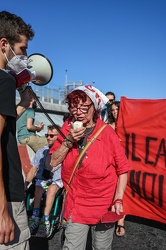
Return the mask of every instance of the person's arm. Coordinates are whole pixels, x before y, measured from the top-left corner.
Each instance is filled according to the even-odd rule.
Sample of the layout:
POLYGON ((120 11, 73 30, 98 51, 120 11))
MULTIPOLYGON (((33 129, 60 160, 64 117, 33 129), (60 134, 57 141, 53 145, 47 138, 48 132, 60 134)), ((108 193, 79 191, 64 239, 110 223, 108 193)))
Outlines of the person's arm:
POLYGON ((20 100, 21 99, 19 103, 18 103, 16 107, 17 115, 17 121, 20 117, 29 106, 30 104, 31 98, 32 100, 32 95, 29 89, 29 87, 25 87, 27 88, 22 92, 19 92, 20 96, 20 100))
POLYGON ((53 168, 57 167, 60 163, 62 163, 66 156, 70 148, 69 146, 68 148, 66 142, 63 142, 59 148, 59 149, 56 150, 51 156, 51 160, 50 164, 53 168))
POLYGON ((27 187, 31 181, 32 181, 35 176, 38 169, 39 168, 37 168, 33 166, 32 167, 28 173, 25 180, 25 189, 26 191, 27 187))
POLYGON ((119 174, 116 190, 114 200, 114 205, 112 210, 116 212, 118 215, 121 212, 123 212, 123 198, 127 183, 127 179, 128 173, 126 173, 128 172, 124 173, 120 175, 119 174))
POLYGON ((27 129, 30 131, 40 132, 44 127, 44 125, 45 124, 41 123, 38 125, 37 126, 33 125, 34 120, 32 119, 34 118, 27 118, 27 129))
POLYGON ((32 160, 31 164, 32 166, 25 179, 25 189, 26 191, 27 187, 29 184, 33 179, 34 178, 41 167, 42 165, 42 169, 44 167, 42 159, 44 156, 44 148, 40 148, 35 154, 32 160))
POLYGON ((59 148, 57 149, 52 153, 50 165, 54 168, 58 166, 61 162, 62 163, 70 149, 71 148, 73 147, 73 143, 79 141, 84 135, 85 128, 84 127, 80 127, 82 128, 74 129, 71 128, 67 136, 67 140, 64 140, 59 148))
POLYGON ((113 202, 114 203, 113 210, 114 211, 118 214, 120 213, 118 212, 123 212, 123 198, 126 187, 127 186, 128 172, 130 169, 129 161, 128 160, 125 154, 125 152, 116 133, 115 134, 113 130, 112 137, 112 143, 114 146, 114 158, 116 165, 116 170, 118 178, 117 183, 115 194, 113 202))
MULTIPOLYGON (((10 242, 14 239, 14 225, 10 216, 8 212, 8 209, 6 196, 4 187, 3 176, 2 156, 2 145, 1 141, 0 142, 0 244, 2 244, 10 242)), ((1 138, 4 127, 5 122, 6 118, 5 116, 0 114, 0 140, 1 140, 1 138)))

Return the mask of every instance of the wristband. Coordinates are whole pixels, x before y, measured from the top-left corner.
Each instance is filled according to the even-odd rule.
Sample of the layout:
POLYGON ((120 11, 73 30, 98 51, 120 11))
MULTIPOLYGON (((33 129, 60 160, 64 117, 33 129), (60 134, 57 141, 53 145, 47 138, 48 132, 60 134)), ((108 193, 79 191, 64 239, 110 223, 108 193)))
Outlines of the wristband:
POLYGON ((117 199, 113 201, 112 205, 116 205, 114 204, 119 203, 123 205, 123 200, 121 199, 117 199))
POLYGON ((68 148, 72 148, 73 146, 73 142, 66 138, 63 142, 64 146, 66 146, 68 148))

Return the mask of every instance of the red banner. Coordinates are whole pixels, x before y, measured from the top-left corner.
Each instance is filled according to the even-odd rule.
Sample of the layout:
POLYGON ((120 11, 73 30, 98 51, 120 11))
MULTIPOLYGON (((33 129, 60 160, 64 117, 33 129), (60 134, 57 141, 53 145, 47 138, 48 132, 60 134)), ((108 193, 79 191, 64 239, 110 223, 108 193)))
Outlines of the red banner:
POLYGON ((124 198, 124 202, 125 214, 133 215, 158 221, 166 224, 166 100, 164 99, 155 100, 141 99, 138 100, 134 99, 127 99, 126 97, 122 97, 120 103, 120 108, 117 127, 117 133, 125 150, 126 155, 130 163, 131 167, 128 177, 128 183, 124 198))

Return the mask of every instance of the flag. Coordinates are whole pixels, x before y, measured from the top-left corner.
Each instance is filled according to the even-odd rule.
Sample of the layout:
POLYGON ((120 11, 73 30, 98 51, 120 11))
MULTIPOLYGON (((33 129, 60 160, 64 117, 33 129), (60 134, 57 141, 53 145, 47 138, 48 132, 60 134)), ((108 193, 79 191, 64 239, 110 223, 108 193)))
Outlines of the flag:
POLYGON ((120 107, 117 126, 117 133, 130 163, 131 169, 128 175, 128 182, 124 197, 124 204, 125 214, 137 216, 158 221, 166 224, 166 99, 151 100, 149 99, 129 99, 125 97, 121 97, 120 103, 120 107))

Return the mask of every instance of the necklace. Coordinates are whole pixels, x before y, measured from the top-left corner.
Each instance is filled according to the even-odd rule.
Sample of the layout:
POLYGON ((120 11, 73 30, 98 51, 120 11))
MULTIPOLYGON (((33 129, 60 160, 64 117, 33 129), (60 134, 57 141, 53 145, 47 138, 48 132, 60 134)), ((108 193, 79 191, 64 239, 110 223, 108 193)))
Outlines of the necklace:
POLYGON ((96 126, 94 126, 90 128, 86 128, 84 136, 85 137, 91 133, 95 127, 96 126))
POLYGON ((92 133, 95 127, 96 126, 92 126, 94 127, 88 128, 87 127, 85 131, 87 132, 83 135, 85 136, 81 138, 79 142, 78 140, 78 147, 80 152, 83 150, 87 142, 87 139, 88 135, 92 133))

